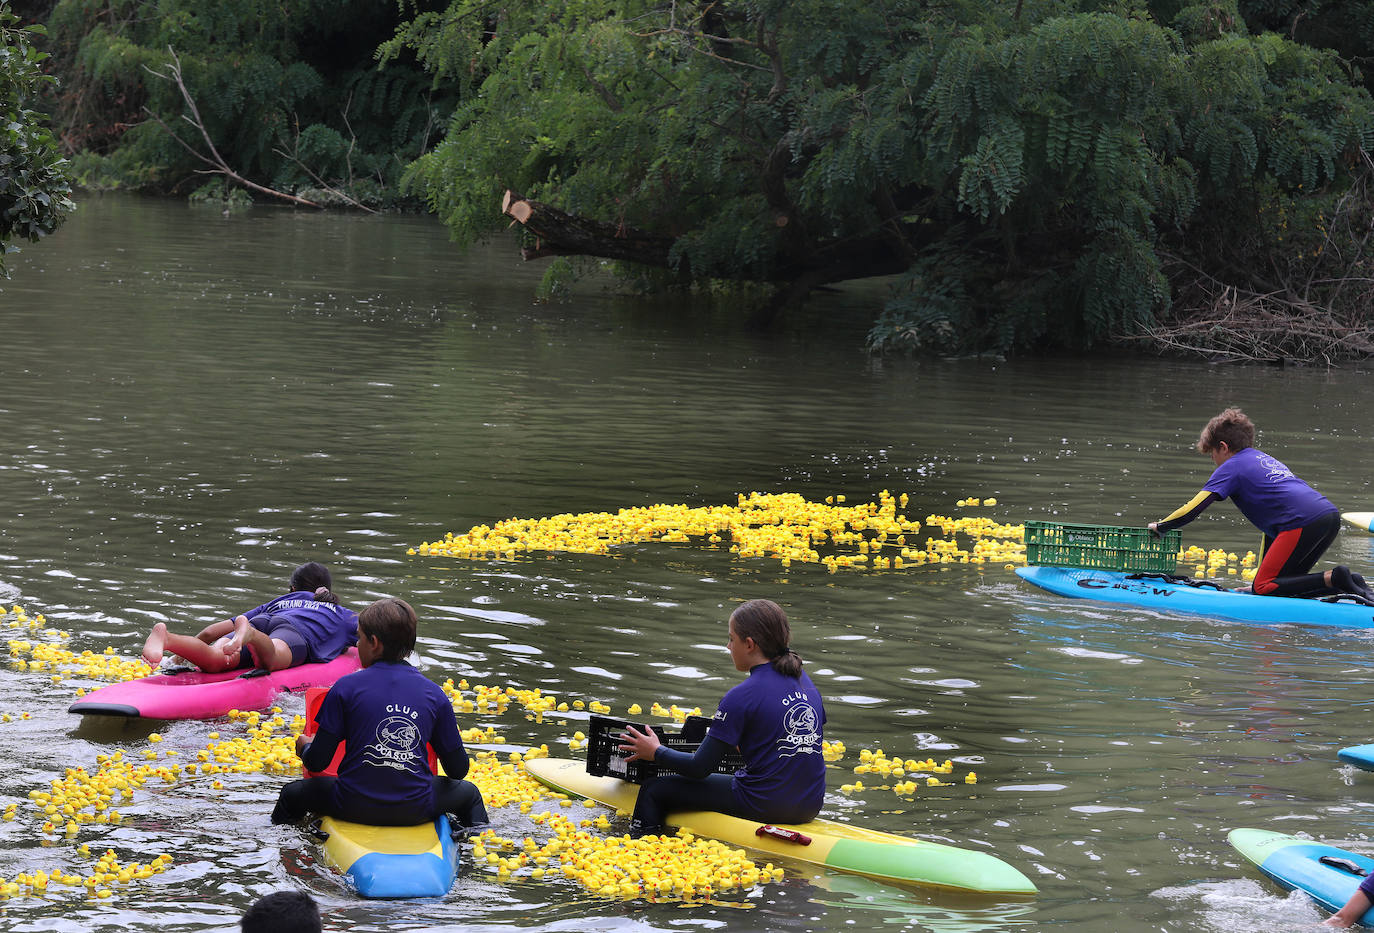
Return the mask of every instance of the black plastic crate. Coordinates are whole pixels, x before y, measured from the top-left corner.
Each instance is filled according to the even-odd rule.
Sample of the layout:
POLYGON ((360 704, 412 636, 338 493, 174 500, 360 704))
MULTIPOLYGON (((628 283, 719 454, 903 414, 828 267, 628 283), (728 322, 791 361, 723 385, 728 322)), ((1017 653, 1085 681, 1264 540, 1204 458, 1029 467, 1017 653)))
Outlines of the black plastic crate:
MULTIPOLYGON (((637 784, 642 784, 664 772, 675 773, 675 769, 654 762, 626 761, 619 749, 621 735, 631 723, 643 732, 644 724, 614 718, 591 715, 586 765, 588 774, 600 776, 612 776, 637 784)), ((711 719, 693 716, 687 719, 681 731, 673 732, 662 726, 650 726, 665 747, 689 753, 694 752, 704 738, 711 719)), ((717 773, 733 774, 744 766, 741 756, 733 750, 726 754, 716 768, 717 773)))

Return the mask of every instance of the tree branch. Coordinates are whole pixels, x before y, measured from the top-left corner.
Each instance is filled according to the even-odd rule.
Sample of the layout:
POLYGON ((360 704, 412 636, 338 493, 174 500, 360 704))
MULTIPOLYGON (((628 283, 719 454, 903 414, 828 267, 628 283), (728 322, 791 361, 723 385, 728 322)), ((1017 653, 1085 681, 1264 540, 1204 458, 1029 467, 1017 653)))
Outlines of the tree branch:
POLYGON ((245 188, 300 205, 317 208, 321 206, 306 199, 257 184, 234 171, 219 152, 208 132, 194 100, 184 82, 179 57, 169 45, 168 50, 173 62, 166 66, 166 72, 155 71, 145 65, 144 69, 154 76, 175 83, 191 115, 182 114, 182 118, 198 130, 210 155, 206 155, 181 138, 161 117, 145 105, 142 109, 170 134, 179 144, 195 157, 211 167, 211 172, 223 175, 245 188))

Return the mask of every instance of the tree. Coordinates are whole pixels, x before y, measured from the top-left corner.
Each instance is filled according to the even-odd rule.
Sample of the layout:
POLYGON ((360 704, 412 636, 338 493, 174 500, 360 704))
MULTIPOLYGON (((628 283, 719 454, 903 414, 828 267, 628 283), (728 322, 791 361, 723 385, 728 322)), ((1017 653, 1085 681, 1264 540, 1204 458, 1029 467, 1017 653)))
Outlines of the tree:
POLYGON ((52 232, 74 206, 69 198, 70 188, 65 161, 60 157, 55 140, 44 124, 46 117, 30 108, 43 82, 51 81, 41 73, 41 62, 47 57, 33 46, 32 37, 43 34, 40 26, 22 27, 6 1, 0 0, 0 275, 8 275, 2 256, 13 249, 8 243, 17 237, 34 241, 52 232))
POLYGON ((412 61, 395 61, 382 70, 374 60, 377 42, 394 30, 399 17, 390 5, 369 0, 216 0, 58 0, 49 21, 56 70, 64 77, 65 90, 54 106, 64 141, 83 177, 99 183, 168 192, 202 185, 206 172, 244 186, 287 192, 313 191, 313 200, 387 202, 403 167, 432 144, 435 131, 446 121, 453 104, 412 61), (328 198, 330 187, 346 193, 346 197, 328 198))
POLYGON ((1359 154, 1374 141, 1374 104, 1338 56, 1273 34, 1250 35, 1232 3, 1186 7, 1162 24, 1141 5, 1088 10, 1061 0, 850 3, 845 0, 553 0, 453 0, 446 10, 416 14, 383 49, 384 56, 408 50, 463 99, 443 141, 414 164, 407 178, 464 243, 499 229, 495 204, 515 206, 530 235, 527 256, 576 253, 625 261, 629 245, 645 246, 627 267, 659 266, 658 281, 683 284, 717 279, 772 283, 776 292, 762 319, 827 283, 877 274, 899 277, 872 342, 942 352, 1086 344, 1153 324, 1170 303, 1172 255, 1212 269, 1236 256, 1224 246, 1225 234, 1283 200, 1329 207, 1364 167, 1359 154), (568 222, 603 233, 601 242, 561 241, 568 222))

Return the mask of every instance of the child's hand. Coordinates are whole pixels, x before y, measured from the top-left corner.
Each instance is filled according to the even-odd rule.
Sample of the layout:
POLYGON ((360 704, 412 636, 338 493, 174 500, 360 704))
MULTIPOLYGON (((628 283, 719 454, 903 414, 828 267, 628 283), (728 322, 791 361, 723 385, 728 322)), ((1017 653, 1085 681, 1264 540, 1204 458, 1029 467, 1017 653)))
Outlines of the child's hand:
POLYGON ((641 733, 633 726, 627 726, 627 731, 621 734, 619 748, 621 752, 629 753, 626 761, 653 761, 657 751, 661 744, 658 736, 650 728, 641 733))
POLYGON ((218 647, 222 650, 226 659, 236 666, 246 639, 249 623, 245 616, 239 616, 235 621, 235 628, 231 636, 226 636, 218 643, 218 647))

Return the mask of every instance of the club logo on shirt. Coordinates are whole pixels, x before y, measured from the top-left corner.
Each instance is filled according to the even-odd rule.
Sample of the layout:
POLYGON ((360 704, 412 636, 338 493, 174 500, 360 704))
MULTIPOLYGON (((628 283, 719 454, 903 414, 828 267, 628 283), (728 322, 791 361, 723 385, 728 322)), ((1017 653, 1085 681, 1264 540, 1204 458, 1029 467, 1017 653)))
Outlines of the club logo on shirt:
POLYGON ((410 771, 418 760, 421 743, 420 732, 416 724, 408 717, 392 715, 383 720, 377 727, 376 741, 365 748, 363 758, 370 765, 410 771))
POLYGON ((1267 455, 1262 455, 1257 458, 1258 464, 1267 471, 1267 478, 1271 480, 1277 480, 1293 478, 1294 474, 1285 466, 1274 458, 1267 455))
POLYGON ((778 751, 781 757, 792 757, 798 754, 812 754, 820 752, 820 718, 815 710, 809 703, 790 701, 783 716, 784 735, 779 741, 778 751))

